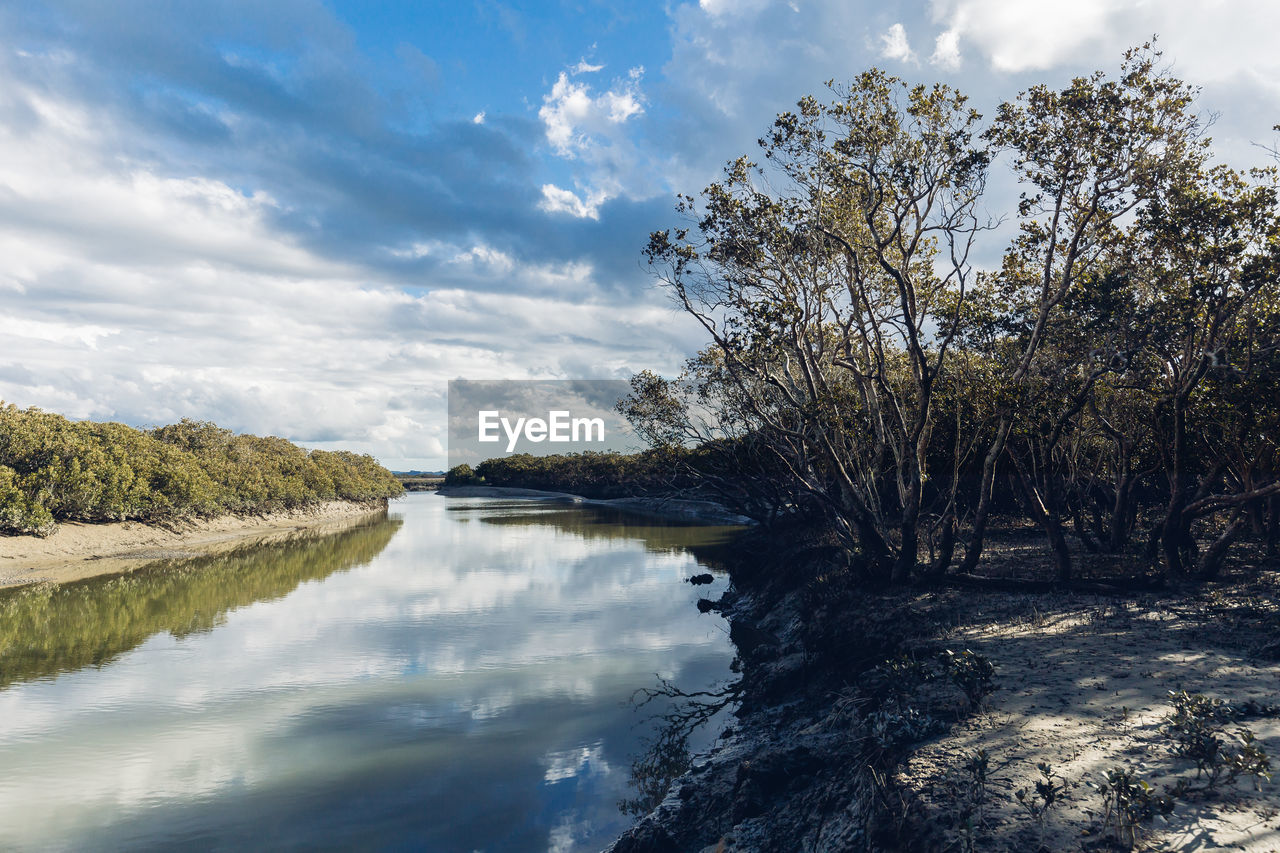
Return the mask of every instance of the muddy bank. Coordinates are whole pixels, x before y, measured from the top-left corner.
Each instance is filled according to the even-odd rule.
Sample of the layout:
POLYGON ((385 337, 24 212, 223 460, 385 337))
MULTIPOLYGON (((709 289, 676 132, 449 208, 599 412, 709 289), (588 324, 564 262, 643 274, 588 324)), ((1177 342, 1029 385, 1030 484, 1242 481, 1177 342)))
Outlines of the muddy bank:
POLYGON ((635 497, 612 499, 591 499, 569 493, 510 487, 482 486, 443 486, 436 493, 446 497, 475 497, 544 500, 605 507, 643 516, 662 519, 726 525, 750 525, 755 523, 750 519, 732 512, 720 504, 711 501, 653 497, 635 497))
POLYGON ((813 558, 793 557, 770 566, 778 578, 739 577, 719 605, 738 650, 740 711, 716 747, 673 784, 661 804, 609 848, 612 853, 658 853, 662 851, 1087 851, 1124 849, 1099 787, 1107 771, 1131 772, 1158 792, 1173 791, 1170 814, 1137 827, 1146 849, 1280 850, 1280 782, 1246 774, 1208 787, 1169 731, 1179 691, 1225 700, 1234 710, 1220 722, 1225 750, 1238 750, 1245 729, 1276 767, 1280 760, 1280 571, 1251 570, 1199 591, 1105 597, 1082 593, 1011 594, 948 589, 863 592, 813 558), (1052 807, 1035 814, 1041 765, 1048 765, 1057 793, 1052 807))
POLYGON ((254 544, 282 541, 299 536, 333 532, 387 513, 386 500, 367 503, 335 501, 304 509, 253 516, 223 516, 158 526, 134 522, 98 524, 62 523, 50 537, 22 536, 0 536, 0 587, 46 582, 63 583, 94 576, 130 571, 159 560, 182 559, 231 550, 254 544))

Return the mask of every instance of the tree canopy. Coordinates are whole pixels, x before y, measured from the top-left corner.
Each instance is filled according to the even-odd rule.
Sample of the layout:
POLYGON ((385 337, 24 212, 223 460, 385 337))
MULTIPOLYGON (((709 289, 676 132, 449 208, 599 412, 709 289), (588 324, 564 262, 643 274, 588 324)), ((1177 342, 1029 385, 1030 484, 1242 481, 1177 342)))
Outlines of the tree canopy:
POLYGON ((733 490, 718 484, 738 510, 766 521, 805 519, 821 523, 857 554, 866 577, 885 581, 973 570, 983 552, 988 520, 995 509, 1019 511, 1043 528, 1061 580, 1073 577, 1073 549, 1143 552, 1171 575, 1214 574, 1231 544, 1249 530, 1276 546, 1280 409, 1280 212, 1274 167, 1240 172, 1212 163, 1203 124, 1193 110, 1195 89, 1162 69, 1159 53, 1149 45, 1126 52, 1118 74, 1094 73, 1059 90, 1033 85, 985 122, 950 86, 912 86, 874 69, 845 86, 829 84, 830 100, 805 96, 760 138, 761 159, 735 158, 701 195, 676 199, 685 226, 652 233, 645 258, 679 305, 702 325, 710 342, 675 380, 640 373, 621 409, 657 447, 697 445, 739 471, 733 490), (976 271, 969 258, 993 229, 984 207, 988 172, 1011 167, 1023 192, 1011 217, 1018 227, 997 269, 976 271))

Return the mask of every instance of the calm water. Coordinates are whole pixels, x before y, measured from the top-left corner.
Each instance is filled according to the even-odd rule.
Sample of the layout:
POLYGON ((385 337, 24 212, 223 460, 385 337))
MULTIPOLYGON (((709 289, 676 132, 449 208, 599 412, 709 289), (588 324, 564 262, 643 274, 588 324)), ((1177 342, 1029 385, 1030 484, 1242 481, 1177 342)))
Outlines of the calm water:
POLYGON ((720 593, 726 580, 695 588, 684 582, 732 529, 663 525, 588 509, 419 494, 393 504, 389 519, 335 536, 205 560, 196 569, 173 566, 58 588, 27 590, 0 595, 0 849, 332 848, 521 851, 596 850, 628 824, 615 803, 628 795, 628 765, 649 730, 626 700, 661 675, 690 690, 725 681, 732 654, 722 619, 695 609, 696 598, 720 593))

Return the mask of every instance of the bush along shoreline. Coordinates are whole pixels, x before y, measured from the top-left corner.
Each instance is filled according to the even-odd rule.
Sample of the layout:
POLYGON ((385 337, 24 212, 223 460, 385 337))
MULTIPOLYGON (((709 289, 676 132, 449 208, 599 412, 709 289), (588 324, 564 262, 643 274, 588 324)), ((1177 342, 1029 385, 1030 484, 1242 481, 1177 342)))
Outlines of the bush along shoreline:
POLYGON ((370 456, 341 451, 307 450, 281 438, 238 434, 211 423, 189 420, 144 431, 118 423, 76 421, 34 408, 20 409, 12 404, 0 407, 0 534, 48 536, 63 521, 96 523, 127 521, 162 523, 224 515, 252 515, 305 508, 330 501, 370 502, 400 496, 404 491, 397 478, 370 456))

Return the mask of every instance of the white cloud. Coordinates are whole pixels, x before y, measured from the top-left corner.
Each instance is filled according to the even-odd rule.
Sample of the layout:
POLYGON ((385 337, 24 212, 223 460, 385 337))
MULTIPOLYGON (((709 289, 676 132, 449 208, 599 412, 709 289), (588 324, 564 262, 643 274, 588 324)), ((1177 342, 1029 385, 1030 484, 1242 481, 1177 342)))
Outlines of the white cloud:
POLYGON ((475 124, 480 125, 484 124, 486 117, 486 111, 480 111, 473 117, 472 122, 475 124))
POLYGON ((754 15, 769 5, 770 0, 699 0, 699 8, 713 18, 717 18, 729 16, 741 17, 754 15))
MULTIPOLYGON (((570 72, 561 72, 539 111, 547 138, 557 155, 575 164, 573 180, 578 192, 548 182, 543 185, 539 209, 554 214, 567 213, 575 217, 597 219, 600 205, 615 197, 645 198, 652 195, 659 186, 652 169, 646 167, 647 158, 630 134, 637 118, 644 115, 646 100, 641 88, 645 68, 635 67, 623 78, 615 79, 606 91, 597 91, 591 84, 572 79, 570 72)), ((596 71, 598 66, 586 66, 586 70, 596 71)))
MULTIPOLYGON (((110 112, 35 93, 4 77, 0 69, 0 251, 6 262, 0 288, 0 400, 85 417, 151 425, 192 417, 321 446, 371 452, 393 467, 443 466, 444 382, 453 377, 498 378, 625 375, 642 367, 675 368, 693 336, 664 306, 623 311, 599 298, 601 284, 592 265, 576 260, 531 263, 479 235, 456 243, 429 236, 386 246, 383 255, 405 262, 431 264, 452 283, 411 294, 375 269, 334 261, 293 240, 272 223, 287 211, 269 195, 198 174, 166 175, 156 163, 121 156, 115 142, 123 131, 110 112), (496 280, 521 294, 467 292, 467 282, 491 289, 496 280), (1 120, 16 103, 32 119, 21 123, 1 120)), ((572 213, 589 216, 603 199, 586 192, 572 213)), ((617 104, 598 95, 600 120, 609 125, 617 104)))
POLYGON ((538 114, 544 124, 547 139, 562 156, 571 157, 581 150, 601 143, 597 137, 613 135, 612 125, 624 124, 628 119, 643 113, 643 98, 639 87, 644 68, 631 69, 626 80, 615 81, 613 87, 597 96, 589 84, 572 81, 568 72, 561 72, 551 90, 545 97, 538 114))
POLYGON ((456 252, 448 261, 449 264, 465 266, 487 275, 510 275, 516 268, 516 262, 510 255, 485 244, 479 243, 465 250, 456 252))
MULTIPOLYGON (((1177 62, 1179 71, 1201 81, 1224 79, 1243 74, 1275 77, 1280 65, 1274 50, 1274 34, 1280 30, 1280 5, 1270 0, 1164 0, 1158 4, 1145 0, 1077 0, 1071 3, 1014 3, 1003 0, 932 0, 932 18, 946 28, 939 41, 954 34, 956 48, 961 39, 975 46, 995 70, 1005 72, 1033 71, 1078 64, 1088 56, 1092 65, 1105 58, 1107 66, 1114 66, 1121 50, 1159 35, 1161 44, 1177 62)), ((950 51, 938 50, 936 57, 951 56, 950 51)))
POLYGON ((958 44, 961 36, 976 43, 987 56, 993 67, 1001 71, 1017 71, 1049 68, 1078 53, 1083 46, 1107 33, 1109 18, 1124 5, 1131 5, 1139 0, 1080 0, 1070 3, 1011 3, 1000 0, 934 0, 935 17, 947 21, 947 30, 938 37, 935 63, 953 69, 952 57, 958 57, 958 44))
POLYGON ((936 37, 934 51, 930 59, 931 64, 949 71, 954 71, 959 69, 962 63, 962 59, 959 47, 959 32, 955 30, 947 30, 936 37))
POLYGON ((553 184, 544 184, 541 189, 543 197, 538 208, 551 213, 566 213, 578 218, 589 218, 595 220, 599 218, 599 205, 608 198, 603 192, 597 191, 583 199, 572 191, 560 188, 553 184))
POLYGON ((881 35, 882 49, 880 55, 885 58, 908 62, 914 61, 915 55, 910 47, 904 26, 900 23, 894 23, 887 32, 881 35))
POLYGON ((602 64, 590 64, 584 58, 571 68, 570 74, 577 75, 585 73, 593 73, 602 70, 605 66, 602 64))

